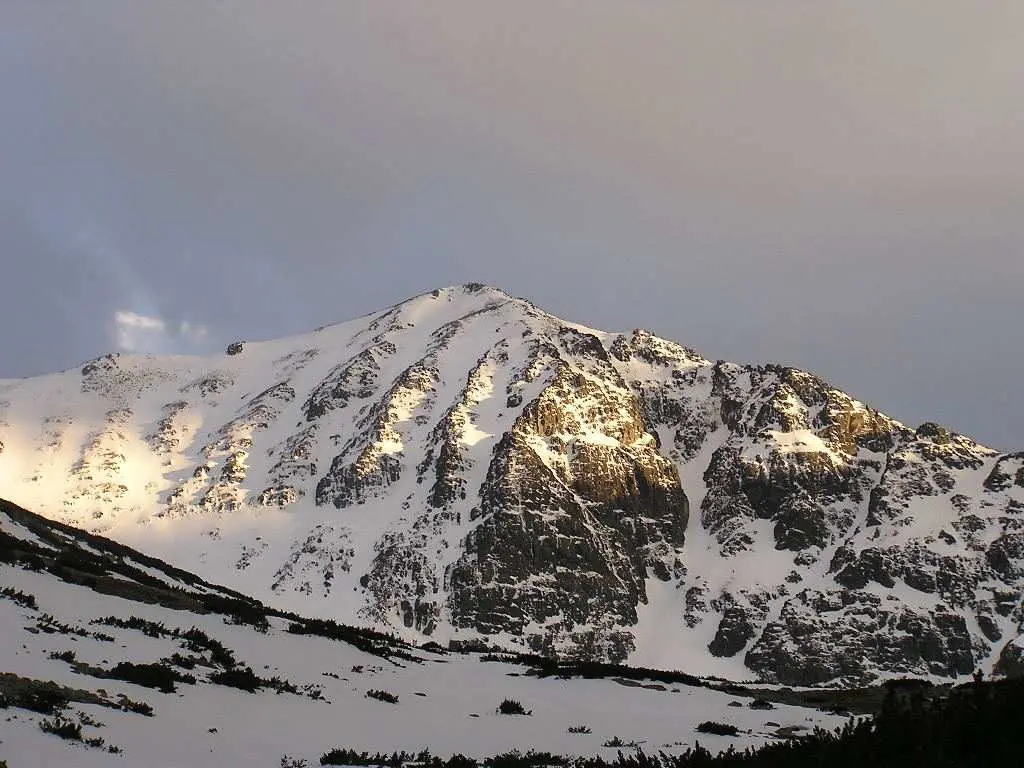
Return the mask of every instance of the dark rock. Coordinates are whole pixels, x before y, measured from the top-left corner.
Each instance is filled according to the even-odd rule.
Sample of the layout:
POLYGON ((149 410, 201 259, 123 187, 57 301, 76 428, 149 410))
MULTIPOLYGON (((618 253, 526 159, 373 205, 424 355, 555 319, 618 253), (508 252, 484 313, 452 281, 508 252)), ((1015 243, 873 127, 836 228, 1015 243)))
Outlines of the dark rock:
POLYGON ((851 559, 849 553, 845 551, 842 559, 838 550, 830 566, 830 573, 838 565, 839 569, 834 578, 836 582, 850 589, 860 589, 873 581, 885 587, 892 587, 896 584, 892 574, 893 566, 890 558, 880 550, 873 548, 867 548, 851 559), (845 559, 847 563, 839 565, 845 559))
POLYGON ((933 422, 923 422, 917 429, 915 433, 919 438, 929 439, 939 445, 948 445, 950 442, 950 434, 945 428, 933 422))
POLYGON ((934 593, 936 590, 936 581, 933 574, 923 570, 913 569, 908 569, 903 572, 902 576, 904 581, 913 588, 926 593, 934 593))
POLYGON ((1024 677, 1024 643, 1021 643, 1021 637, 1015 640, 1007 643, 1002 649, 996 664, 995 669, 997 673, 1009 678, 1020 678, 1024 677))
POLYGON ((991 544, 986 553, 986 558, 990 566, 1005 579, 1017 579, 1024 575, 1024 533, 1009 533, 999 537, 991 544))
POLYGON ((899 605, 883 606, 879 598, 869 593, 850 591, 837 595, 823 594, 805 590, 786 602, 778 621, 770 623, 745 656, 746 665, 768 679, 791 685, 808 685, 840 678, 867 681, 879 670, 912 674, 961 675, 971 673, 975 661, 969 632, 962 616, 942 611, 920 614, 899 605), (848 624, 855 614, 858 631, 851 633, 848 624), (839 610, 819 611, 822 604, 834 608, 839 602, 843 606, 839 610))
POLYGON ((976 614, 976 618, 979 626, 987 639, 994 643, 1002 639, 1002 632, 997 622, 992 615, 992 605, 986 601, 979 602, 976 614))
POLYGON ((724 594, 721 601, 724 605, 720 622, 714 638, 708 646, 709 653, 717 657, 731 657, 740 652, 756 634, 756 629, 752 620, 750 609, 739 604, 728 594, 724 594))
POLYGON ((1004 492, 1013 486, 1024 487, 1024 453, 1017 453, 1000 457, 989 474, 984 481, 983 486, 985 490, 994 493, 1000 493, 1004 492))
POLYGON ((774 530, 777 549, 800 551, 812 546, 824 547, 828 540, 829 532, 824 513, 821 508, 806 498, 789 498, 781 507, 774 530))
POLYGON ((995 612, 1001 616, 1005 617, 1011 615, 1017 606, 1020 599, 1020 592, 1012 589, 997 589, 992 590, 995 612))
POLYGON ((88 377, 106 372, 115 371, 118 367, 118 353, 112 353, 96 358, 84 364, 81 370, 82 377, 88 377))
POLYGON ((363 350, 348 360, 336 366, 327 376, 310 394, 304 404, 304 410, 307 421, 315 421, 330 411, 339 408, 345 408, 353 398, 366 399, 374 394, 380 371, 380 361, 390 357, 396 353, 397 347, 385 338, 378 337, 373 345, 363 350))

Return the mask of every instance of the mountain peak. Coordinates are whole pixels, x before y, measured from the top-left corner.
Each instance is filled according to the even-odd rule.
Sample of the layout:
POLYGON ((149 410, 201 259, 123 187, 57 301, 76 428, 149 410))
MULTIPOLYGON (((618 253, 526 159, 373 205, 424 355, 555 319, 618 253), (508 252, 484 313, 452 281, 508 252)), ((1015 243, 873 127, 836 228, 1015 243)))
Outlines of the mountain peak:
POLYGON ((913 431, 815 376, 791 367, 717 363, 649 332, 607 333, 561 320, 492 286, 471 282, 419 294, 382 311, 294 338, 232 346, 228 354, 205 358, 108 356, 62 374, 0 384, 0 485, 13 500, 58 520, 101 533, 281 607, 456 645, 483 643, 541 653, 596 658, 802 683, 906 673, 953 677, 995 665, 1018 632, 1024 586, 1024 461, 930 424, 913 431))
POLYGON ((449 301, 463 301, 468 298, 488 302, 495 302, 516 301, 529 304, 526 299, 517 299, 498 287, 478 282, 466 282, 466 283, 442 287, 416 295, 399 303, 394 306, 401 306, 410 302, 429 299, 445 299, 449 301))

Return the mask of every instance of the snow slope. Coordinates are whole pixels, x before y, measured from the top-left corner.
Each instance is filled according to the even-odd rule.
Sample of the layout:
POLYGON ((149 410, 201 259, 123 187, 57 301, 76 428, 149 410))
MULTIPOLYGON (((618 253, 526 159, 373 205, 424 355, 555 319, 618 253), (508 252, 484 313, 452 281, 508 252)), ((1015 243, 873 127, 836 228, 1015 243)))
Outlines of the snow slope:
POLYGON ((238 344, 216 358, 110 355, 56 375, 0 382, 0 491, 55 520, 98 532, 281 608, 391 630, 406 638, 462 645, 483 640, 496 646, 802 683, 869 678, 878 674, 968 675, 977 665, 991 671, 1024 621, 1024 458, 999 454, 934 424, 911 429, 796 368, 718 363, 644 331, 615 335, 566 322, 494 288, 472 284, 427 293, 375 314, 288 339, 238 344))
POLYGON ((0 698, 5 704, 0 722, 0 759, 20 768, 74 766, 279 765, 283 755, 317 764, 321 754, 335 747, 381 752, 429 750, 443 756, 458 753, 482 757, 514 749, 614 756, 616 749, 601 746, 615 736, 649 750, 680 751, 697 741, 711 749, 760 744, 778 737, 780 727, 837 727, 842 719, 817 711, 782 705, 768 712, 749 708, 747 698, 699 687, 529 676, 522 665, 483 661, 479 655, 430 652, 371 637, 362 650, 347 642, 287 631, 293 621, 272 613, 263 631, 224 612, 170 606, 197 596, 210 595, 256 611, 252 602, 101 540, 50 527, 22 511, 0 503, 0 619, 0 698), (101 675, 125 661, 141 664, 161 662, 195 678, 169 693, 101 675), (260 678, 278 678, 294 685, 294 692, 262 688, 252 693, 212 681, 226 666, 211 652, 213 641, 232 652, 235 667, 250 667, 260 678), (55 716, 32 711, 14 701, 15 689, 50 682, 79 692, 55 716), (56 719, 80 724, 83 739, 103 739, 102 745, 63 739, 40 729, 39 723, 56 719), (734 724, 742 730, 736 739, 695 733, 696 725, 707 718, 734 724), (533 716, 502 716, 494 711, 504 698, 520 700, 533 716), (366 697, 367 690, 384 690, 398 697, 396 705, 366 697), (113 574, 126 586, 114 589, 102 579, 113 574), (576 725, 590 726, 590 734, 568 733, 576 725), (152 706, 151 716, 124 709, 152 706))

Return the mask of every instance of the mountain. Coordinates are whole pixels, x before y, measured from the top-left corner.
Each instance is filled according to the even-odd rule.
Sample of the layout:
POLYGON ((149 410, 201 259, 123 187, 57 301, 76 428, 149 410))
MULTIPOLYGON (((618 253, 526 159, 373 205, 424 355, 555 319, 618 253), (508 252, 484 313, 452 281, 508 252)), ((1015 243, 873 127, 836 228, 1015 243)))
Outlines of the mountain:
POLYGON ((514 749, 615 757, 619 742, 642 743, 646 749, 680 753, 697 741, 713 750, 765 744, 813 727, 841 725, 843 717, 784 703, 755 702, 750 691, 724 690, 678 675, 653 674, 660 682, 648 682, 641 670, 620 669, 604 680, 537 674, 529 661, 413 647, 381 635, 282 613, 118 544, 45 519, 0 500, 0 765, 23 766, 287 766, 316 765, 323 754, 338 756, 328 764, 349 764, 351 758, 334 750, 417 753, 424 748, 444 757, 457 753, 479 758, 514 749), (733 737, 697 732, 700 722, 712 718, 740 729, 733 737), (533 716, 499 714, 496 709, 508 698, 533 716))
POLYGON ((409 641, 430 639, 452 648, 490 646, 796 684, 867 680, 879 675, 965 676, 976 669, 1014 673, 1021 669, 1024 572, 1024 454, 1001 454, 933 423, 911 429, 802 370, 717 362, 647 332, 607 333, 569 323, 494 288, 472 284, 427 293, 370 316, 280 341, 233 344, 213 358, 110 355, 54 376, 0 382, 0 492, 48 517, 103 534, 278 607, 395 632, 409 641))

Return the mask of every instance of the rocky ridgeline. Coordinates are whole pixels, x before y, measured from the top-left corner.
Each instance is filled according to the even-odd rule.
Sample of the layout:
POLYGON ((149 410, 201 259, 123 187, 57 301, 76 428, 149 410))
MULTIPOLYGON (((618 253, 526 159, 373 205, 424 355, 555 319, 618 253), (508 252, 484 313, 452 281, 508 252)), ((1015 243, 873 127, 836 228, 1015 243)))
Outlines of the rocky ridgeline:
POLYGON ((189 363, 108 355, 62 377, 5 384, 0 474, 14 499, 118 538, 118 506, 130 503, 170 526, 203 519, 202 561, 181 549, 182 565, 270 600, 308 602, 308 609, 444 642, 520 647, 546 654, 627 661, 652 637, 692 649, 669 662, 692 672, 702 671, 688 638, 699 636, 708 661, 734 662, 737 673, 790 684, 861 680, 880 674, 967 675, 979 666, 1016 674, 1023 670, 1024 454, 1001 455, 934 423, 910 429, 800 369, 716 362, 645 331, 612 335, 568 324, 495 289, 469 284, 418 297, 373 316, 288 341, 234 344, 223 358, 189 363), (257 536, 229 523, 245 515, 268 522, 257 536))

